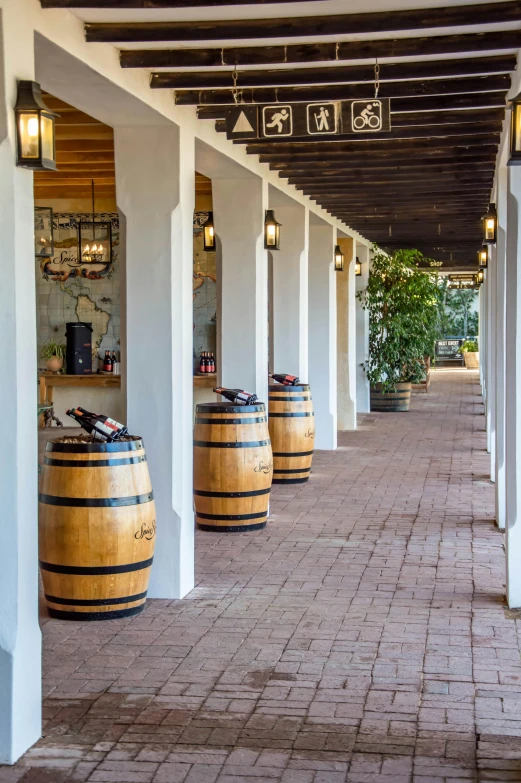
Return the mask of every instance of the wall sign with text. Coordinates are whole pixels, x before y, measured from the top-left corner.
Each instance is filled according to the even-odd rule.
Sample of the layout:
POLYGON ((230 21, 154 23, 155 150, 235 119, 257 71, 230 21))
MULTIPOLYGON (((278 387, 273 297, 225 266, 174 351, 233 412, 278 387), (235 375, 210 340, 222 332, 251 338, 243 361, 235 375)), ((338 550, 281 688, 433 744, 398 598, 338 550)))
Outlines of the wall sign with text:
POLYGON ((226 126, 227 138, 231 140, 269 138, 279 138, 284 139, 309 136, 318 137, 326 137, 331 135, 387 132, 391 131, 390 99, 356 100, 287 104, 280 103, 260 106, 241 104, 227 109, 226 118, 226 126))

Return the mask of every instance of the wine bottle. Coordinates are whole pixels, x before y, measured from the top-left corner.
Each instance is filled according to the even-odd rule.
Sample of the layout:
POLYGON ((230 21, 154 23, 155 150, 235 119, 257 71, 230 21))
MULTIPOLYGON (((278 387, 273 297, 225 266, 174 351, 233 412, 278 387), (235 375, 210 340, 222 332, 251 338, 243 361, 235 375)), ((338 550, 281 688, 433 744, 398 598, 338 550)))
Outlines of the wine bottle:
POLYGON ((269 377, 281 384, 288 386, 294 386, 299 385, 300 381, 298 377, 290 375, 274 374, 269 373, 269 377))
POLYGON ((117 362, 117 358, 114 350, 113 350, 112 355, 112 359, 113 367, 117 362))
POLYGON ((205 371, 205 356, 204 352, 201 352, 200 354, 200 358, 199 371, 202 373, 206 372, 205 371))
POLYGON ((210 371, 210 359, 209 352, 205 352, 205 364, 204 371, 205 373, 209 373, 210 371))
POLYGON ((103 370, 106 372, 112 372, 112 361, 109 350, 105 350, 105 356, 103 366, 103 370))
POLYGON ((213 389, 214 393, 220 394, 228 400, 238 405, 254 405, 258 400, 257 396, 244 390, 236 389, 229 389, 222 387, 213 389))
POLYGON ((213 374, 215 374, 216 369, 214 356, 213 352, 211 352, 210 359, 210 372, 213 374))
POLYGON ((112 442, 128 434, 128 428, 122 424, 109 417, 92 413, 80 407, 66 411, 67 415, 77 421, 84 430, 93 436, 93 440, 108 442, 112 442))

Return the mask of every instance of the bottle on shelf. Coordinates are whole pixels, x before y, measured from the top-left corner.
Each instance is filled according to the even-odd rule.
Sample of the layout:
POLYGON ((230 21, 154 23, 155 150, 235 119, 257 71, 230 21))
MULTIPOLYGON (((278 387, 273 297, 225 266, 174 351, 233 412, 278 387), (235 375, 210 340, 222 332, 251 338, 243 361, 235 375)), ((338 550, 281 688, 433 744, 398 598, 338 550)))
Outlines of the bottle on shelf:
POLYGON ((222 387, 213 389, 214 393, 220 394, 232 403, 239 405, 254 405, 258 400, 258 396, 244 390, 236 389, 229 389, 222 387))
POLYGON ((112 372, 113 368, 112 358, 111 358, 109 350, 106 350, 103 365, 103 371, 106 372, 112 372))
POLYGON ((80 407, 65 411, 67 415, 75 420, 87 433, 92 435, 94 440, 105 442, 112 442, 128 434, 128 428, 124 425, 107 416, 92 413, 80 407))
POLYGON ((204 352, 200 352, 199 368, 199 372, 204 374, 205 370, 205 356, 204 352))
POLYGON ((294 386, 299 385, 300 381, 298 377, 290 375, 278 374, 274 374, 268 373, 269 377, 279 383, 288 386, 294 386))
POLYGON ((215 374, 216 370, 216 368, 214 356, 213 352, 211 352, 210 357, 210 372, 213 374, 215 374))
POLYGON ((117 363, 117 359, 115 351, 113 349, 111 360, 112 358, 113 368, 117 363))

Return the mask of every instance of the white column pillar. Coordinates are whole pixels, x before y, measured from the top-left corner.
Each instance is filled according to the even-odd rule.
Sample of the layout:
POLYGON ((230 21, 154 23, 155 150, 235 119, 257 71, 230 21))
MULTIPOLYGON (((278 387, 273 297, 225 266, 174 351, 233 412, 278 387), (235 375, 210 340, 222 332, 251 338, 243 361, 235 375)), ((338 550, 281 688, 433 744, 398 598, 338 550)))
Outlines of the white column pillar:
POLYGON ((271 311, 273 343, 272 348, 273 372, 296 375, 306 384, 308 379, 308 276, 309 228, 309 209, 295 202, 295 206, 277 206, 275 212, 277 220, 282 224, 281 237, 281 250, 273 253, 272 307, 271 311))
POLYGON ((497 279, 496 246, 491 246, 489 252, 489 263, 487 287, 487 405, 486 413, 487 425, 487 436, 488 450, 490 454, 490 473, 491 481, 495 482, 496 436, 495 426, 496 360, 496 305, 497 279))
MULTIPOLYGON (((257 177, 240 179, 212 179, 214 221, 222 256, 221 297, 221 383, 227 387, 245 389, 258 395, 259 399, 267 404, 268 368, 268 269, 267 252, 264 248, 264 225, 265 211, 268 207, 268 183, 257 177)), ((274 250, 274 268, 277 263, 278 252, 274 250)), ((281 244, 286 240, 282 234, 281 244)))
POLYGON ((337 355, 336 282, 333 259, 334 248, 336 241, 336 229, 322 222, 318 225, 310 224, 309 253, 309 380, 312 390, 315 413, 315 424, 316 428, 315 445, 316 449, 334 450, 337 446, 337 355))
POLYGON ((357 413, 356 398, 356 323, 355 290, 355 259, 356 242, 351 238, 340 238, 336 240, 344 255, 344 271, 335 273, 336 281, 337 326, 337 375, 338 429, 342 431, 355 430, 357 424, 356 417, 357 413))
POLYGON ((505 341, 506 259, 506 223, 507 201, 507 170, 504 166, 498 172, 497 193, 498 231, 496 251, 496 265, 497 269, 496 282, 496 387, 495 393, 496 403, 496 419, 495 424, 496 438, 495 482, 496 486, 496 523, 502 530, 505 526, 505 366, 506 362, 505 341))
POLYGON ((115 128, 115 150, 117 201, 126 221, 126 298, 127 412, 130 431, 143 436, 147 452, 157 511, 157 541, 149 591, 151 598, 182 598, 194 585, 194 523, 192 505, 192 401, 193 397, 192 338, 193 213, 195 192, 194 137, 174 125, 156 127, 115 128))
POLYGON ((521 203, 521 167, 512 166, 508 168, 506 277, 506 342, 505 351, 507 359, 505 380, 506 398, 505 416, 506 426, 506 544, 507 566, 507 599, 509 607, 521 608, 521 570, 519 566, 521 555, 521 412, 519 392, 521 381, 521 225, 520 217, 521 203))
POLYGON ((486 306, 488 279, 487 281, 488 269, 485 273, 485 279, 479 290, 479 338, 480 360, 480 366, 479 370, 482 393, 485 409, 485 415, 486 417, 487 395, 487 379, 486 375, 487 359, 487 315, 486 306))
MULTIPOLYGON (((362 365, 369 357, 369 316, 368 311, 363 309, 361 302, 357 298, 355 302, 356 312, 356 349, 357 409, 359 413, 370 413, 370 386, 364 369, 362 365)), ((356 244, 356 254, 362 265, 362 275, 356 278, 356 292, 365 290, 368 283, 370 263, 370 248, 360 244, 356 244)))
POLYGON ((36 305, 35 286, 33 177, 30 171, 15 167, 16 149, 14 114, 18 79, 34 79, 34 36, 21 8, 13 1, 0 10, 0 161, 0 334, 0 362, 4 370, 0 386, 0 409, 2 413, 2 446, 5 457, 0 470, 0 498, 2 537, 0 552, 0 593, 3 605, 0 614, 0 764, 13 764, 41 736, 41 637, 38 622, 38 579, 36 379, 36 305))

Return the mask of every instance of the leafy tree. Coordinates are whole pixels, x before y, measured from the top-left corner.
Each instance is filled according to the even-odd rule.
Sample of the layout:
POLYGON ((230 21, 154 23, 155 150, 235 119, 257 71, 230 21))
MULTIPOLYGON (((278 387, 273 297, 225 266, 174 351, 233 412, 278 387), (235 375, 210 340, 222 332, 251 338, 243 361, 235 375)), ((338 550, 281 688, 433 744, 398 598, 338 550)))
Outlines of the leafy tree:
POLYGON ((369 360, 363 364, 371 386, 381 383, 384 392, 396 391, 396 383, 407 381, 417 382, 424 377, 425 368, 423 357, 432 354, 439 324, 440 290, 438 286, 437 274, 430 269, 418 269, 419 263, 431 263, 417 250, 399 250, 389 256, 376 247, 371 267, 367 289, 356 294, 363 307, 369 311, 370 326, 369 333, 369 360))

